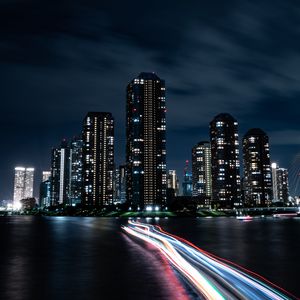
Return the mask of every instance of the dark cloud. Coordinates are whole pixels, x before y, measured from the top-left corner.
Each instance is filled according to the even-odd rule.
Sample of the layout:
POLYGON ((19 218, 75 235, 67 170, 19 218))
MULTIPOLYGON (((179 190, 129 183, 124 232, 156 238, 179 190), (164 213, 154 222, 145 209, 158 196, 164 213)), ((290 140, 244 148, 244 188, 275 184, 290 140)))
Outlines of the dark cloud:
POLYGON ((58 145, 62 137, 70 137, 80 132, 83 117, 89 110, 112 111, 116 120, 116 160, 120 164, 124 159, 125 130, 125 89, 128 82, 141 71, 153 71, 166 80, 168 101, 168 162, 170 168, 175 168, 181 173, 185 159, 190 158, 190 148, 199 141, 208 139, 208 122, 219 112, 230 112, 239 120, 241 137, 250 127, 261 127, 270 134, 272 157, 286 167, 299 150, 299 125, 297 113, 299 109, 300 81, 300 4, 295 1, 214 1, 209 3, 202 1, 153 1, 145 3, 140 1, 54 1, 20 0, 16 1, 2 1, 0 5, 0 77, 2 85, 0 90, 1 108, 1 135, 5 145, 0 151, 1 162, 0 173, 0 199, 12 196, 12 172, 14 165, 22 163, 36 166, 39 170, 49 168, 51 146, 58 145))

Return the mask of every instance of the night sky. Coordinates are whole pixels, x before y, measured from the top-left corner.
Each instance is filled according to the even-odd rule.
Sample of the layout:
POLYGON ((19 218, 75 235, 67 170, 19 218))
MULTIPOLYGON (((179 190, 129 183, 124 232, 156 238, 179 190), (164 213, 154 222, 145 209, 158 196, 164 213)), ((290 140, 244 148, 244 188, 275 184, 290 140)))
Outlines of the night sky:
POLYGON ((240 139, 249 128, 260 127, 270 135, 271 160, 276 161, 283 167, 291 167, 290 174, 297 168, 293 162, 300 148, 300 1, 254 1, 140 1, 38 0, 34 1, 2 0, 0 6, 0 72, 1 80, 0 97, 1 101, 0 122, 1 145, 0 150, 0 200, 12 198, 13 188, 13 169, 18 164, 36 167, 36 183, 41 177, 41 169, 50 169, 50 152, 52 147, 59 145, 62 138, 69 138, 80 133, 83 118, 88 111, 111 111, 116 119, 116 163, 123 163, 125 159, 125 116, 126 86, 130 80, 143 71, 154 72, 166 81, 167 95, 167 151, 168 169, 175 169, 182 175, 185 160, 190 158, 191 147, 199 141, 208 139, 208 124, 215 115, 222 112, 229 112, 238 120, 240 139))

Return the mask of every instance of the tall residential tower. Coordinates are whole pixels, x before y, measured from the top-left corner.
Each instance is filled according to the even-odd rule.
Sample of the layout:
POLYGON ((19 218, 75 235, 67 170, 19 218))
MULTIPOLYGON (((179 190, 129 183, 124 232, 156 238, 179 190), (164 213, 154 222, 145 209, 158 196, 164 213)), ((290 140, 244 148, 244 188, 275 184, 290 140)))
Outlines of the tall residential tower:
POLYGON ((73 138, 70 144, 70 172, 69 181, 70 179, 69 185, 70 183, 69 192, 69 200, 70 204, 74 206, 81 203, 82 185, 83 185, 82 176, 82 152, 83 142, 81 137, 73 137, 73 138))
POLYGON ((192 175, 193 191, 193 195, 204 199, 206 204, 210 204, 212 193, 211 170, 211 150, 210 143, 206 141, 202 141, 195 145, 192 149, 192 175))
POLYGON ((281 202, 288 203, 289 199, 289 189, 288 174, 288 170, 284 168, 280 168, 277 163, 273 163, 271 164, 272 170, 272 177, 273 197, 272 202, 281 202))
POLYGON ((265 132, 258 128, 254 128, 249 130, 243 137, 243 152, 244 176, 243 180, 244 198, 245 205, 250 206, 265 206, 271 204, 272 194, 272 181, 269 148, 269 139, 265 132))
POLYGON ((127 182, 126 188, 127 199, 128 203, 134 207, 143 209, 154 205, 159 206, 163 206, 166 202, 166 191, 167 187, 166 172, 166 115, 165 92, 165 82, 153 73, 141 73, 128 84, 127 89, 126 124, 126 135, 127 139, 126 152, 127 182))
POLYGON ((33 192, 34 172, 34 168, 16 167, 15 169, 14 190, 14 195, 13 197, 14 205, 16 208, 20 207, 20 200, 27 198, 32 198, 33 196, 33 192))
POLYGON ((83 139, 82 162, 83 177, 82 204, 86 206, 105 206, 113 204, 113 182, 114 160, 114 120, 110 112, 89 112, 84 120, 83 129, 83 139))
POLYGON ((240 194, 241 190, 240 175, 239 149, 238 128, 238 123, 230 114, 225 113, 217 115, 211 122, 210 127, 211 153, 212 173, 212 202, 217 206, 225 208, 230 208, 241 205, 241 198, 240 194))
POLYGON ((69 190, 70 184, 69 186, 70 166, 70 148, 67 141, 63 140, 60 146, 52 149, 51 166, 51 178, 50 176, 51 184, 51 205, 55 206, 64 204, 69 205, 69 190))

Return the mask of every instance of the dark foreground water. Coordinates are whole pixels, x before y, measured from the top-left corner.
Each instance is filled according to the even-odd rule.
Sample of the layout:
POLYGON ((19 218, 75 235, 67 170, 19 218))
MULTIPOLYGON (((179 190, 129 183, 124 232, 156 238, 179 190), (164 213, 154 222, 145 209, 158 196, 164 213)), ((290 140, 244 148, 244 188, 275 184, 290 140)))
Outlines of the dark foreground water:
MULTIPOLYGON (((156 249, 121 233, 120 224, 125 221, 110 218, 32 217, 0 217, 0 299, 73 299, 188 299, 191 291, 186 291, 184 285, 167 262, 156 249)), ((300 269, 300 219, 256 219, 251 222, 244 222, 229 218, 199 219, 165 219, 148 221, 160 224, 167 231, 182 236, 202 248, 217 255, 235 262, 264 276, 300 297, 299 273, 300 269)))

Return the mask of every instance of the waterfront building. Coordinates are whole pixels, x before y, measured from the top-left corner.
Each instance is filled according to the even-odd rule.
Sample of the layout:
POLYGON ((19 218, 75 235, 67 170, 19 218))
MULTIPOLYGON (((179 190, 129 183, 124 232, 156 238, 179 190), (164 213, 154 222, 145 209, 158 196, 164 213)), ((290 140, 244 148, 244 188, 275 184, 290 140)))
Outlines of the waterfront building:
POLYGON ((126 187, 127 201, 132 208, 150 209, 154 206, 159 207, 165 205, 166 201, 167 177, 166 172, 166 115, 165 92, 165 81, 161 79, 154 73, 141 73, 128 84, 127 89, 126 124, 126 136, 127 140, 126 149, 126 174, 127 180, 126 187))
POLYGON ((265 132, 258 128, 252 128, 243 136, 243 163, 244 177, 243 181, 245 206, 267 206, 271 204, 272 194, 272 179, 270 162, 269 143, 269 139, 265 132))
POLYGON ((69 194, 68 196, 70 205, 75 206, 81 203, 82 188, 83 184, 82 175, 82 152, 83 144, 82 137, 75 137, 71 140, 70 147, 70 174, 69 181, 70 179, 69 186, 70 184, 69 190, 69 194))
POLYGON ((83 177, 82 204, 85 206, 105 206, 113 204, 113 183, 114 161, 114 120, 111 113, 107 112, 89 112, 85 118, 83 124, 83 138, 82 163, 83 177))
POLYGON ((33 196, 34 171, 34 168, 27 168, 20 166, 16 167, 15 166, 14 187, 13 204, 15 208, 20 208, 21 204, 20 205, 20 200, 27 198, 32 198, 33 196))
POLYGON ((49 180, 51 176, 51 171, 42 171, 42 182, 49 180))
POLYGON ((66 205, 70 205, 69 199, 70 185, 70 148, 68 142, 65 140, 63 140, 60 146, 52 149, 51 162, 51 205, 53 206, 65 204, 66 205))
POLYGON ((210 204, 212 193, 211 167, 211 151, 210 142, 204 141, 196 144, 192 149, 192 182, 193 188, 192 195, 204 200, 205 204, 210 204))
POLYGON ((288 203, 289 201, 289 187, 288 174, 288 170, 284 168, 280 168, 276 163, 272 163, 272 182, 273 194, 273 198, 272 202, 281 202, 288 203))
POLYGON ((167 174, 167 187, 168 189, 172 189, 174 193, 174 196, 179 196, 179 180, 177 174, 176 175, 176 170, 169 170, 167 174))
POLYGON ((40 185, 39 206, 42 208, 51 206, 51 182, 50 178, 46 180, 41 182, 40 185))
POLYGON ((238 122, 229 114, 223 113, 216 116, 210 123, 211 160, 212 170, 212 204, 217 207, 226 208, 231 208, 241 206, 241 190, 240 173, 239 150, 238 127, 238 122))
POLYGON ((189 166, 189 162, 190 161, 186 160, 186 164, 184 169, 184 173, 182 185, 182 196, 189 197, 193 196, 192 195, 193 187, 192 178, 192 174, 190 171, 189 166))

